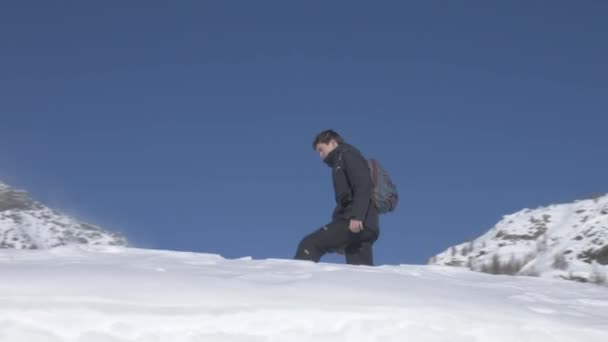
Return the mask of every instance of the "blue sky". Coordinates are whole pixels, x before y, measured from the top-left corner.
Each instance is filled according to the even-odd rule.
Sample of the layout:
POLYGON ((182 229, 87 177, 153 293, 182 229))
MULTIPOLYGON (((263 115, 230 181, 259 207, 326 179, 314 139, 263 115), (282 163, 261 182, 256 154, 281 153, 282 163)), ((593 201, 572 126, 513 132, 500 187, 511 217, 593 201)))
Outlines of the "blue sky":
MULTIPOLYGON (((215 253, 228 257, 291 258, 301 237, 329 221, 333 205, 330 172, 310 147, 315 133, 333 127, 370 157, 377 158, 388 169, 400 189, 401 199, 397 212, 381 217, 382 235, 376 246, 377 264, 422 263, 445 248, 482 234, 504 215, 523 208, 568 201, 607 190, 608 78, 607 55, 608 3, 587 1, 458 1, 359 2, 213 1, 156 2, 152 1, 56 2, 8 1, 0 4, 0 180, 29 191, 37 200, 109 229, 123 231, 136 246, 215 253)), ((341 258, 329 257, 324 260, 341 262, 341 258)))

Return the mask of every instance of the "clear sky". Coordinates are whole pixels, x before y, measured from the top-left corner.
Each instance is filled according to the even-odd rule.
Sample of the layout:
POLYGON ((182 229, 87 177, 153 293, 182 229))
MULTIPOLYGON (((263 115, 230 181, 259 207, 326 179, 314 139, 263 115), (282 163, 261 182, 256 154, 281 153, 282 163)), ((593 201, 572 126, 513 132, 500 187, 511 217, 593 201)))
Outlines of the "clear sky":
MULTIPOLYGON (((375 157, 389 170, 402 195, 397 212, 381 217, 382 236, 376 245, 377 264, 420 263, 449 246, 475 237, 491 228, 503 215, 525 208, 571 201, 597 192, 608 192, 608 40, 608 3, 601 1, 424 1, 97 1, 3 1, 0 6, 0 180, 29 191, 37 200, 111 230, 123 231, 135 246, 222 254, 227 257, 291 258, 301 237, 329 221, 334 204, 330 171, 312 150, 312 139, 321 129, 334 128, 369 157, 375 157)), ((342 261, 332 256, 325 261, 342 261)))

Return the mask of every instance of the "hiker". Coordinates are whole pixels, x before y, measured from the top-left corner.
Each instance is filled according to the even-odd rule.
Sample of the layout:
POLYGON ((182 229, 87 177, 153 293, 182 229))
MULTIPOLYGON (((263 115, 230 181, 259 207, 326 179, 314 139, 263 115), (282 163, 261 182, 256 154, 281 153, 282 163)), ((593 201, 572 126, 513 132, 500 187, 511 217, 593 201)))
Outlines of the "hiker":
POLYGON ((317 135, 313 143, 313 148, 331 169, 335 194, 336 206, 332 216, 332 221, 302 239, 296 252, 295 259, 319 262, 324 254, 333 252, 344 253, 347 264, 373 266, 373 255, 372 246, 379 236, 379 212, 372 198, 373 186, 372 179, 368 162, 358 149, 351 145, 346 143, 339 134, 332 130, 326 130, 317 135))

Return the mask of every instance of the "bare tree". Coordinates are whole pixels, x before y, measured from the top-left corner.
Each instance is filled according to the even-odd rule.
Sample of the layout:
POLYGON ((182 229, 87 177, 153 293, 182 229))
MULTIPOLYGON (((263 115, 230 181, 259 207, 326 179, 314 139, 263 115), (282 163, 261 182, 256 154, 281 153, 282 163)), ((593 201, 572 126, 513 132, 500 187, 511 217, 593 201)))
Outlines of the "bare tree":
POLYGON ((560 253, 554 256, 553 267, 553 268, 561 270, 567 270, 569 266, 569 264, 564 255, 560 253))

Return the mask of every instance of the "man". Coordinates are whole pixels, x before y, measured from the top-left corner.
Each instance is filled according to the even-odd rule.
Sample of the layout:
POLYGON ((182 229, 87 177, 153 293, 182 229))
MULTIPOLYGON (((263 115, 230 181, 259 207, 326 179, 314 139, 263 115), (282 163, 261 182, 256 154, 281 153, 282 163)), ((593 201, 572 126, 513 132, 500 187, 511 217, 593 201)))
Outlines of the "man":
POLYGON ((302 239, 296 253, 295 259, 308 260, 319 262, 323 255, 330 252, 344 252, 347 264, 356 265, 366 265, 373 266, 373 255, 372 246, 379 236, 379 213, 372 199, 373 185, 367 161, 358 149, 346 143, 339 134, 332 130, 326 130, 317 135, 313 143, 313 147, 324 161, 332 170, 332 174, 336 205, 331 222, 302 239))

